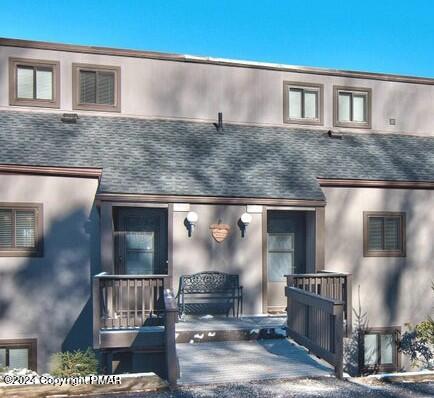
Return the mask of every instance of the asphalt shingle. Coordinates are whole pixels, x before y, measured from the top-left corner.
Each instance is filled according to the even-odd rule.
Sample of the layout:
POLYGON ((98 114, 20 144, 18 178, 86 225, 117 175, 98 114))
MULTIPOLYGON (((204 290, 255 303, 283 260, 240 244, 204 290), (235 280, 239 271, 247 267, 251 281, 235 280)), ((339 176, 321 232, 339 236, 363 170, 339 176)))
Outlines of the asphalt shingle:
POLYGON ((324 132, 299 128, 246 126, 225 124, 223 133, 219 133, 211 123, 163 120, 153 120, 123 117, 81 115, 76 125, 61 122, 59 113, 27 112, 6 110, 0 112, 0 163, 76 167, 103 167, 100 192, 249 197, 320 200, 324 198, 316 177, 408 181, 434 181, 434 137, 421 137, 390 134, 347 133, 340 139, 331 139, 324 132))

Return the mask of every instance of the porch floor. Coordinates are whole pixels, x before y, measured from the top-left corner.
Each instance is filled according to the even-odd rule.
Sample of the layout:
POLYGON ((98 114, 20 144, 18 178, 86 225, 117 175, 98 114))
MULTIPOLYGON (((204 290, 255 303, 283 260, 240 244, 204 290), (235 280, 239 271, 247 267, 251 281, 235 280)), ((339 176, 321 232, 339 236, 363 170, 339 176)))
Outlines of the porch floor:
POLYGON ((227 341, 250 340, 269 338, 286 338, 286 316, 246 316, 241 318, 221 317, 205 317, 185 318, 176 323, 176 339, 177 343, 200 343, 214 341, 227 341))
POLYGON ((296 345, 289 339, 267 339, 269 340, 211 342, 196 344, 177 344, 177 350, 181 372, 179 383, 185 385, 237 382, 282 378, 311 377, 330 376, 333 372, 333 368, 324 362, 316 360, 301 347, 296 345))

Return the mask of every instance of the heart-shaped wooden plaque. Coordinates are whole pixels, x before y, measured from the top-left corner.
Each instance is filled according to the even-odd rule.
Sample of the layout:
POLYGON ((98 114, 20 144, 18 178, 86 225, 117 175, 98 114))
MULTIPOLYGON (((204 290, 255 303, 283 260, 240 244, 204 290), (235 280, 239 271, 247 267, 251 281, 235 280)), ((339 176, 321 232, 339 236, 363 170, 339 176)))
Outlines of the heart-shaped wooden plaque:
POLYGON ((213 238, 219 243, 223 242, 227 237, 229 235, 231 228, 229 225, 225 224, 214 224, 210 226, 210 227, 213 238))

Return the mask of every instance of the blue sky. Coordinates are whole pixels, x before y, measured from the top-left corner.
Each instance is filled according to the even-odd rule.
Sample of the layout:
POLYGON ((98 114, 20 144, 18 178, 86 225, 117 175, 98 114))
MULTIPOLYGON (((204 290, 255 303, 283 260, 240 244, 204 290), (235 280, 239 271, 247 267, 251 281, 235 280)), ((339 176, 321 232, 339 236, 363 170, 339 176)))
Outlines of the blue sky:
POLYGON ((132 1, 92 1, 0 0, 0 36, 26 39, 149 50, 311 66, 434 77, 434 1, 390 1, 386 0, 342 1, 333 0, 263 1, 210 0, 194 1, 132 1))

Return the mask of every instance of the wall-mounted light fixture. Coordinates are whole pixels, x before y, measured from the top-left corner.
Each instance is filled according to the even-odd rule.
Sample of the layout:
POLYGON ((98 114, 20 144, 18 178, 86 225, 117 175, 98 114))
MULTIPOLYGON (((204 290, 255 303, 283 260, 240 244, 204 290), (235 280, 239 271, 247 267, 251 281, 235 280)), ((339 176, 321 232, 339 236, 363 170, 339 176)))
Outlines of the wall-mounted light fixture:
POLYGON ((189 236, 190 238, 198 221, 198 215, 196 212, 192 211, 189 211, 186 218, 186 224, 188 231, 189 236))
POLYGON ((239 221, 239 224, 241 232, 241 236, 243 237, 245 236, 245 232, 247 228, 247 226, 251 223, 252 219, 252 215, 248 213, 244 212, 246 213, 243 213, 239 221))

